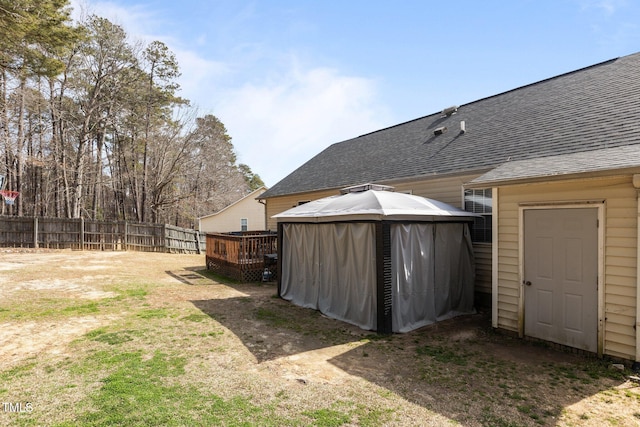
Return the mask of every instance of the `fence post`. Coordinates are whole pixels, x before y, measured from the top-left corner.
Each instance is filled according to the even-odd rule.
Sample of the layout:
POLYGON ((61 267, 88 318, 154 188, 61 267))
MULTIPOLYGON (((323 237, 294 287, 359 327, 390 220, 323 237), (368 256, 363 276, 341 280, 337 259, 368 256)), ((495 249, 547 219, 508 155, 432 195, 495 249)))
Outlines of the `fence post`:
POLYGON ((38 216, 34 217, 34 230, 33 234, 34 238, 34 247, 36 250, 39 246, 38 245, 38 216))
POLYGON ((80 219, 80 250, 84 250, 84 227, 84 219, 82 216, 80 219))
POLYGON ((198 230, 194 230, 195 244, 196 253, 199 254, 201 254, 200 245, 199 233, 200 234, 198 230))

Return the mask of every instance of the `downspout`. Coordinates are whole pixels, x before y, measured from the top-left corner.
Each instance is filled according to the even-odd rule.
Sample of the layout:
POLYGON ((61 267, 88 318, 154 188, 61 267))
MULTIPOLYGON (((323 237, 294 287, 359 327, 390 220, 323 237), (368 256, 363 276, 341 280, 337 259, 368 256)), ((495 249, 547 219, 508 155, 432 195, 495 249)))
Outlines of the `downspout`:
POLYGON ((491 295, 492 299, 492 328, 498 328, 498 314, 499 310, 498 303, 498 247, 499 249, 498 232, 499 196, 497 186, 492 189, 492 291, 491 295))
POLYGON ((632 180, 634 188, 637 190, 637 220, 636 224, 637 230, 637 238, 636 247, 637 251, 636 260, 636 319, 635 325, 636 341, 636 349, 635 362, 634 366, 637 366, 640 362, 640 174, 634 174, 632 180))
POLYGON ((257 199, 259 203, 264 205, 265 206, 264 213, 264 230, 267 231, 268 231, 267 224, 268 226, 268 220, 267 207, 266 200, 262 199, 257 199))

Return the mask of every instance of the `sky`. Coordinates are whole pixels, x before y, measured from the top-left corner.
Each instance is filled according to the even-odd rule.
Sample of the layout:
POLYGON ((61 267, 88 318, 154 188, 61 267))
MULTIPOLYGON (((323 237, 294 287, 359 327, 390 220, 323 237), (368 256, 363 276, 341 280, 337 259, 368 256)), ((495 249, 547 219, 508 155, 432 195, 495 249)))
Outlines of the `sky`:
POLYGON ((179 95, 190 100, 200 115, 213 114, 223 122, 233 142, 239 163, 246 163, 270 187, 331 144, 441 111, 450 106, 464 104, 614 58, 640 52, 640 2, 635 0, 474 0, 442 1, 426 0, 71 0, 75 18, 88 13, 104 17, 123 27, 133 42, 163 41, 176 56, 181 70, 179 95))

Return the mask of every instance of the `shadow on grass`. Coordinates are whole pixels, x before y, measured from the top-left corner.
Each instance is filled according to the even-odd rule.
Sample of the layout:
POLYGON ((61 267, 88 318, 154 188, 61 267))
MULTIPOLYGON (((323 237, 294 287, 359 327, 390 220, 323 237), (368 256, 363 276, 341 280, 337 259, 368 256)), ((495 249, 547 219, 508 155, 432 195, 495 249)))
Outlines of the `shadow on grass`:
POLYGON ((211 284, 211 281, 219 284, 234 285, 238 285, 241 283, 235 280, 215 273, 200 266, 196 266, 192 267, 187 267, 182 270, 175 271, 165 270, 165 273, 169 276, 187 285, 194 285, 211 284))
POLYGON ((319 312, 295 306, 277 297, 275 285, 239 284, 232 287, 237 291, 241 292, 243 296, 220 299, 198 300, 190 302, 197 308, 232 331, 255 357, 258 363, 359 340, 363 337, 376 334, 355 328, 338 321, 324 317, 319 312))
MULTIPOLYGON (((199 309, 232 331, 260 363, 347 343, 359 343, 355 347, 329 359, 329 363, 347 373, 361 378, 403 398, 465 425, 507 426, 518 425, 554 425, 567 407, 602 392, 616 394, 613 390, 626 381, 622 374, 609 368, 609 363, 595 358, 563 352, 543 344, 523 340, 496 332, 491 328, 488 313, 465 316, 434 324, 406 334, 382 335, 325 317, 316 311, 299 307, 277 297, 275 285, 247 284, 232 284, 233 288, 244 296, 228 298, 190 301, 199 309)), ((628 399, 628 405, 637 405, 640 398, 636 393, 623 393, 611 399, 628 399)), ((591 417, 586 404, 581 415, 583 421, 591 417)), ((575 425, 581 424, 581 418, 576 418, 575 425)))
MULTIPOLYGON (((338 355, 329 362, 350 374, 362 378, 465 425, 478 423, 488 426, 555 425, 566 408, 602 392, 612 393, 612 399, 621 399, 632 405, 637 404, 639 397, 613 391, 626 381, 620 371, 610 370, 610 363, 590 356, 573 354, 554 349, 543 343, 526 341, 494 331, 486 314, 460 317, 425 327, 387 342, 381 341, 372 342, 363 347, 338 355), (362 359, 366 351, 367 361, 362 359)), ((589 405, 585 405, 575 422, 581 426, 591 415, 589 405)), ((610 417, 602 418, 610 421, 615 419, 615 409, 610 417)))

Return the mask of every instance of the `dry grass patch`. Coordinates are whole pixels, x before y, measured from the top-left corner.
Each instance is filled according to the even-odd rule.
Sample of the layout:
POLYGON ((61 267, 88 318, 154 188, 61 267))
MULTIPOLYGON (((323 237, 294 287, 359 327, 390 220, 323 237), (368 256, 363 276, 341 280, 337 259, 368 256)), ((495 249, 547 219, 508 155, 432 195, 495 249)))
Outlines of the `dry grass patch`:
POLYGON ((228 282, 203 270, 204 256, 125 253, 38 252, 3 255, 0 261, 0 322, 0 339, 7 344, 0 348, 0 402, 31 403, 31 412, 0 412, 0 425, 289 425, 293 426, 462 425, 474 426, 601 425, 631 426, 640 424, 640 389, 606 361, 571 355, 495 333, 482 315, 459 318, 403 335, 381 336, 325 317, 276 298, 275 284, 245 284, 228 282), (19 271, 28 271, 21 283, 19 271))

